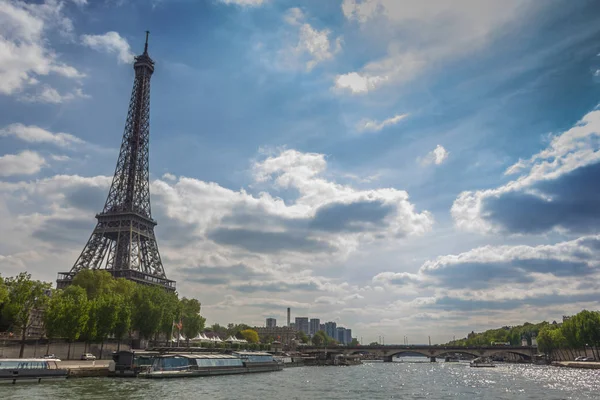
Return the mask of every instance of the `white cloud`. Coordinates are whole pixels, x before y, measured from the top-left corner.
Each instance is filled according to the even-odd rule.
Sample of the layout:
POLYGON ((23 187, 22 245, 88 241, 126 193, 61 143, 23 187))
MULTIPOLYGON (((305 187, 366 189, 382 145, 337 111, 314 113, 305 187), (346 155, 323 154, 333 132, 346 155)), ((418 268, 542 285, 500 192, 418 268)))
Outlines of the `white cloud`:
POLYGON ((174 175, 170 173, 164 173, 162 177, 164 180, 175 181, 177 180, 177 177, 174 175))
POLYGON ((16 155, 10 154, 0 156, 0 176, 29 175, 39 172, 44 165, 46 165, 45 159, 36 152, 28 151, 24 151, 16 155))
POLYGON ((77 144, 83 144, 84 141, 73 135, 66 133, 54 133, 34 125, 24 125, 20 123, 14 123, 0 129, 0 137, 7 137, 11 136, 29 143, 49 143, 61 147, 71 147, 77 144))
POLYGON ((57 90, 48 85, 43 85, 37 92, 23 95, 19 97, 19 100, 26 102, 48 103, 53 104, 58 104, 66 102, 73 100, 77 98, 89 98, 90 96, 84 93, 81 88, 75 88, 73 92, 68 93, 64 94, 60 94, 57 90))
POLYGON ((327 29, 319 31, 306 22, 306 18, 303 12, 298 8, 292 8, 286 13, 285 20, 289 25, 298 29, 298 40, 297 44, 285 49, 282 54, 285 64, 291 67, 298 65, 303 65, 306 71, 311 71, 314 67, 320 63, 333 59, 334 55, 341 51, 342 37, 337 37, 332 45, 329 38, 331 31, 327 29))
POLYGON ((260 6, 266 3, 269 0, 218 0, 223 3, 228 4, 232 4, 240 6, 248 6, 252 7, 253 6, 260 6))
POLYGON ((400 114, 384 120, 380 122, 375 120, 368 119, 364 119, 359 122, 356 127, 358 132, 377 132, 388 126, 394 125, 396 124, 408 116, 408 114, 400 114))
POLYGON ((411 80, 431 65, 445 59, 460 56, 481 47, 488 42, 491 33, 514 17, 528 1, 524 0, 512 0, 500 3, 490 0, 479 1, 473 0, 461 0, 450 2, 421 3, 408 0, 343 0, 342 12, 349 21, 356 21, 367 35, 372 35, 374 40, 382 41, 388 48, 388 54, 380 59, 369 62, 360 70, 338 75, 335 79, 335 89, 356 94, 363 94, 387 85, 400 83, 411 80))
POLYGON ((95 50, 111 54, 113 53, 117 54, 119 62, 127 64, 133 62, 135 56, 131 50, 130 46, 127 41, 116 32, 111 31, 101 35, 82 35, 81 39, 83 44, 95 50))
POLYGON ((428 153, 425 157, 416 159, 421 165, 425 166, 433 164, 437 165, 441 165, 448 157, 449 153, 443 146, 437 145, 435 149, 428 153))
POLYGON ((49 157, 54 161, 62 162, 71 160, 72 159, 68 156, 64 155, 57 155, 53 154, 49 157))
MULTIPOLYGON (((453 204, 451 212, 457 226, 462 229, 485 233, 496 232, 502 229, 498 225, 489 221, 484 206, 485 201, 498 198, 503 195, 519 193, 527 193, 536 197, 545 199, 547 204, 552 204, 552 198, 547 198, 534 187, 540 183, 559 179, 576 170, 600 162, 600 146, 598 145, 600 136, 600 110, 594 110, 583 117, 575 126, 559 135, 554 136, 547 148, 534 155, 529 160, 520 160, 506 170, 505 174, 509 175, 524 171, 522 175, 506 184, 497 188, 477 191, 466 191, 460 194, 453 204)), ((548 215, 544 219, 549 220, 552 215, 548 215)), ((531 220, 532 224, 536 221, 531 220)))
POLYGON ((52 0, 48 0, 40 4, 27 4, 23 2, 0 0, 0 94, 9 95, 21 92, 29 86, 35 85, 39 82, 37 78, 54 73, 70 79, 77 79, 85 76, 73 67, 60 62, 57 55, 46 45, 45 31, 56 27, 60 32, 68 35, 72 30, 72 24, 70 20, 62 15, 63 3, 52 0))

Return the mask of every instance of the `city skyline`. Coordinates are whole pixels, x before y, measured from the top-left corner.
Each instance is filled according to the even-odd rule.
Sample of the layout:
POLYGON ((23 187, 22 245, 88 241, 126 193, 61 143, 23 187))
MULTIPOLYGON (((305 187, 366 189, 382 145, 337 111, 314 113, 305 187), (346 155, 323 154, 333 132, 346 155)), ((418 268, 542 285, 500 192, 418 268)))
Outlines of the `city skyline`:
POLYGON ((176 282, 179 295, 199 298, 208 324, 236 322, 260 327, 268 316, 285 322, 287 306, 298 316, 313 316, 349 327, 367 343, 385 336, 386 342, 441 343, 489 328, 558 319, 585 309, 600 309, 598 206, 595 180, 600 158, 600 4, 523 0, 439 3, 429 7, 405 0, 279 0, 127 1, 41 0, 36 3, 0 0, 0 73, 0 199, 0 275, 11 276, 25 270, 50 283, 74 264, 104 204, 118 155, 133 78, 132 56, 142 53, 146 30, 151 30, 150 47, 156 70, 152 79, 150 162, 152 214, 165 273, 176 282))

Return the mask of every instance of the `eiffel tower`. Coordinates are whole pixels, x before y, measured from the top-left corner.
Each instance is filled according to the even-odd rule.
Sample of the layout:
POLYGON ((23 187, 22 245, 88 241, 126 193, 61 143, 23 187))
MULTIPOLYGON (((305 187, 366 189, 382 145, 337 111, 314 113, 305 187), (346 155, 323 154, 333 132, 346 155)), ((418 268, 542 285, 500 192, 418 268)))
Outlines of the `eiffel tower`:
POLYGON ((149 142, 150 82, 154 69, 154 62, 148 55, 148 32, 146 32, 146 42, 143 54, 134 58, 135 78, 119 156, 113 179, 103 211, 96 215, 97 225, 79 257, 70 271, 58 275, 57 288, 63 288, 69 285, 78 272, 87 269, 104 269, 117 278, 125 278, 143 284, 161 286, 168 290, 175 291, 175 281, 168 280, 163 267, 154 233, 156 221, 152 219, 151 212, 149 184, 149 142))

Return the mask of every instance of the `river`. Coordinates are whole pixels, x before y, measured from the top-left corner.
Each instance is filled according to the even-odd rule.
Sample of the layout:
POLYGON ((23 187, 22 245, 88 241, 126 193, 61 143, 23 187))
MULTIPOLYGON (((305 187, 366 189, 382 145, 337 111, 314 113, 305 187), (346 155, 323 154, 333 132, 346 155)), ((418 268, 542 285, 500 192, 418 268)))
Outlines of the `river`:
POLYGON ((67 400, 76 399, 175 399, 180 400, 195 399, 262 399, 403 399, 542 399, 546 400, 571 399, 600 399, 600 370, 583 370, 530 365, 500 364, 495 368, 470 368, 467 363, 435 363, 406 361, 391 363, 377 362, 348 367, 309 367, 291 368, 271 373, 170 380, 116 379, 100 378, 72 379, 60 383, 9 385, 0 385, 0 399, 6 400, 21 399, 67 400))

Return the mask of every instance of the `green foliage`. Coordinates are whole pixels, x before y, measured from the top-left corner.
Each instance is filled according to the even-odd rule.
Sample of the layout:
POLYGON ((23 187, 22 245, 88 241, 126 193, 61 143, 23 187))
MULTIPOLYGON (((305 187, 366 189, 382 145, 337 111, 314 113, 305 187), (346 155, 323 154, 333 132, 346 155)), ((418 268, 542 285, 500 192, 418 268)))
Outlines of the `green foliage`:
POLYGON ((526 338, 529 344, 531 344, 531 338, 537 335, 542 328, 547 325, 547 322, 543 322, 536 324, 526 323, 522 325, 511 327, 504 327, 496 329, 493 329, 480 333, 471 332, 466 338, 449 342, 447 345, 452 346, 468 346, 472 347, 485 346, 489 346, 493 342, 508 342, 514 346, 521 346, 521 338, 526 338))
POLYGON ((258 334, 255 330, 251 329, 246 329, 240 332, 243 337, 248 343, 255 344, 259 342, 259 338, 258 334))
POLYGON ((115 280, 109 272, 102 270, 85 269, 78 272, 73 279, 72 284, 83 288, 86 292, 88 300, 94 300, 98 297, 106 294, 113 293, 115 284, 115 280))
POLYGON ((0 276, 0 306, 2 306, 8 299, 8 290, 5 283, 4 279, 0 276))
POLYGON ((143 338, 150 339, 154 334, 158 332, 162 318, 163 312, 163 308, 161 302, 164 298, 165 291, 161 288, 152 286, 138 285, 132 299, 133 306, 132 321, 132 328, 138 331, 143 338))
POLYGON ((350 344, 350 346, 354 346, 355 347, 360 345, 360 344, 357 338, 353 338, 350 344))
POLYGON ((86 328, 89 319, 90 303, 87 298, 86 290, 78 286, 70 286, 57 294, 63 303, 60 307, 62 314, 60 318, 62 325, 61 334, 71 342, 77 340, 86 328))
MULTIPOLYGON (((177 298, 177 294, 170 292, 165 292, 163 296, 162 305, 163 309, 162 312, 162 316, 160 324, 159 331, 169 336, 172 332, 173 326, 174 321, 178 322, 181 316, 181 305, 179 299, 177 298)), ((184 325, 184 331, 185 329, 185 323, 184 325)))
MULTIPOLYGON (((311 339, 313 345, 319 347, 324 346, 328 346, 333 345, 338 343, 334 340, 334 339, 330 337, 323 331, 319 331, 313 335, 311 339)), ((301 336, 299 340, 302 340, 301 336)))
POLYGON ((307 344, 309 340, 305 333, 301 331, 298 331, 296 335, 296 338, 301 341, 301 342, 307 344))
POLYGON ((186 338, 195 338, 204 328, 205 322, 206 320, 200 314, 201 305, 199 301, 195 299, 188 299, 185 297, 181 299, 180 304, 183 327, 183 333, 186 338))
POLYGON ((369 346, 377 346, 380 344, 377 342, 373 342, 369 343, 369 346))
POLYGON ((117 316, 114 328, 113 333, 116 339, 121 340, 130 332, 132 324, 132 312, 131 301, 127 301, 123 295, 119 295, 115 298, 117 299, 117 316))
POLYGON ((105 340, 115 331, 115 327, 117 323, 117 319, 119 315, 119 311, 118 307, 122 302, 119 296, 112 293, 104 293, 95 299, 96 305, 96 330, 95 335, 96 339, 103 342, 105 340))
POLYGON ((44 292, 50 289, 51 285, 40 281, 35 281, 31 279, 31 275, 24 272, 15 277, 10 277, 4 280, 6 286, 7 298, 2 309, 3 317, 21 332, 22 342, 20 355, 21 357, 24 349, 24 342, 27 330, 32 323, 31 314, 34 309, 42 309, 50 298, 44 292))

